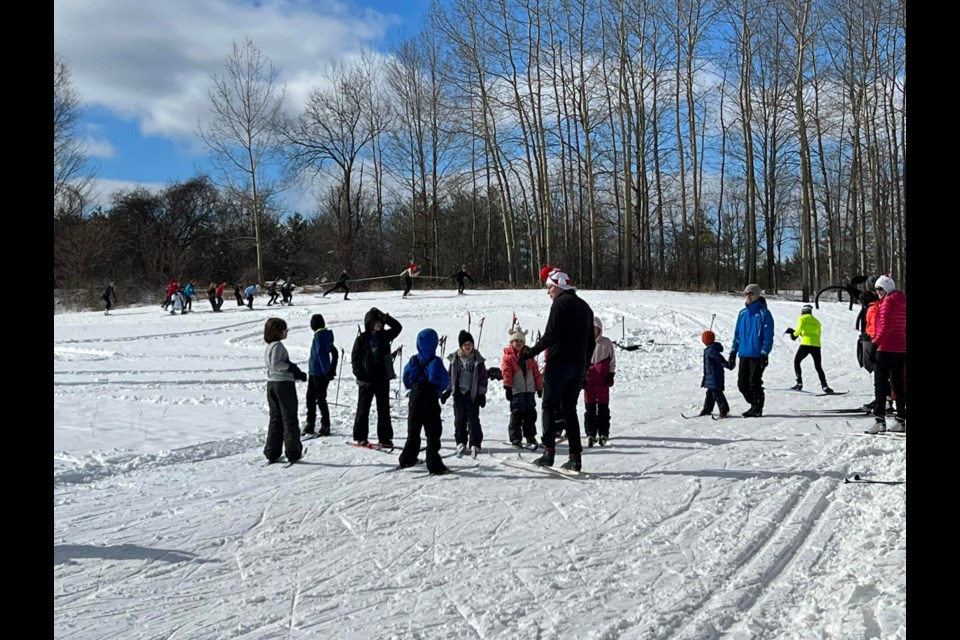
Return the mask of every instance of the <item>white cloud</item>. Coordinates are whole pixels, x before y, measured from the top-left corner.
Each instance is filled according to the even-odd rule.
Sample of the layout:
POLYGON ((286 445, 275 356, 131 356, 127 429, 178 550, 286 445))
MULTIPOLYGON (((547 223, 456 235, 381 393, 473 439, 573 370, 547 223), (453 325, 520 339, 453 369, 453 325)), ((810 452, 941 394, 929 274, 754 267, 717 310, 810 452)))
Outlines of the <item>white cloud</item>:
MULTIPOLYGON (((356 54, 362 45, 377 41, 399 18, 367 9, 362 11, 339 2, 312 3, 299 0, 276 0, 253 3, 234 0, 167 0, 150 4, 125 0, 54 0, 54 49, 68 59, 73 80, 86 104, 105 107, 121 117, 137 120, 143 134, 182 139, 194 136, 197 122, 207 116, 210 75, 222 73, 224 61, 233 44, 249 36, 280 71, 281 81, 291 81, 291 99, 306 95, 307 87, 323 84, 322 72, 330 60, 356 54)), ((288 106, 298 111, 303 103, 288 106)))
POLYGON ((99 159, 105 159, 114 158, 117 154, 116 148, 110 141, 93 131, 89 131, 85 137, 83 143, 85 152, 90 158, 99 159))

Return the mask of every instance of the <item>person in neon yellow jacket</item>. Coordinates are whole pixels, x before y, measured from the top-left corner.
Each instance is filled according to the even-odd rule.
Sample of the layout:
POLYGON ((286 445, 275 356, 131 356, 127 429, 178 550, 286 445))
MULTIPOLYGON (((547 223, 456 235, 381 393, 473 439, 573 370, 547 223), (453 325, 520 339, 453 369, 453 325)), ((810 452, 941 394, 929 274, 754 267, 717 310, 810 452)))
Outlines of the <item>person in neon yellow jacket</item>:
POLYGON ((801 315, 797 319, 797 328, 787 328, 784 334, 789 334, 792 340, 802 339, 794 360, 794 366, 797 384, 792 389, 798 391, 803 389, 801 363, 807 356, 811 354, 824 393, 832 395, 833 391, 828 385, 821 361, 821 323, 812 315, 812 307, 809 303, 802 307, 801 315))

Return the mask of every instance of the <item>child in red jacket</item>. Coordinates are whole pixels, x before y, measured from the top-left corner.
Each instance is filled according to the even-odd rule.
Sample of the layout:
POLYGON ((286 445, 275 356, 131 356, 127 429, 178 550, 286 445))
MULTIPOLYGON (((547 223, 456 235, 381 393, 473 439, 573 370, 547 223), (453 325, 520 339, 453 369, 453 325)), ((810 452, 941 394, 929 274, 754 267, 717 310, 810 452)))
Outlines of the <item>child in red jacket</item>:
POLYGON ((514 447, 523 447, 521 438, 526 437, 526 447, 532 449, 537 449, 536 427, 537 413, 535 395, 542 398, 543 380, 536 359, 532 358, 526 361, 524 371, 519 370, 519 355, 529 350, 525 345, 525 332, 518 324, 510 330, 510 344, 504 348, 501 365, 502 378, 506 397, 510 404, 511 415, 509 427, 509 440, 514 447))

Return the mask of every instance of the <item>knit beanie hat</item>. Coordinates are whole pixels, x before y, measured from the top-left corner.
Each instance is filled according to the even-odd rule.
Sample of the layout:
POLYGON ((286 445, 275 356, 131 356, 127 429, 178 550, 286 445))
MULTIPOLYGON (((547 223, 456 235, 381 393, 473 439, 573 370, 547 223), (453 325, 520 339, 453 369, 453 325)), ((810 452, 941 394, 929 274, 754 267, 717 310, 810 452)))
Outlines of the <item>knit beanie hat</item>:
POLYGON ((514 325, 516 326, 509 331, 510 337, 510 342, 518 341, 525 344, 525 340, 526 332, 518 325, 514 325))
POLYGON ((556 286, 564 290, 570 290, 575 288, 568 274, 555 268, 554 270, 549 273, 545 281, 547 286, 556 286))
POLYGON ((460 330, 458 337, 458 345, 461 346, 465 343, 468 342, 474 343, 474 339, 471 333, 465 330, 460 330))
POLYGON ((715 341, 715 332, 708 330, 703 332, 701 337, 702 341, 706 345, 712 345, 715 341))
POLYGON ((888 294, 895 290, 896 286, 894 280, 887 274, 882 274, 876 281, 874 287, 877 288, 883 288, 888 294))
POLYGON ((747 285, 743 291, 743 295, 751 293, 757 296, 761 296, 761 290, 758 284, 752 283, 747 285))
POLYGON ((602 330, 603 328, 602 323, 600 318, 594 315, 593 326, 602 330))
POLYGON ((313 331, 316 331, 320 329, 325 327, 325 320, 321 314, 314 314, 311 318, 310 322, 310 326, 313 331))

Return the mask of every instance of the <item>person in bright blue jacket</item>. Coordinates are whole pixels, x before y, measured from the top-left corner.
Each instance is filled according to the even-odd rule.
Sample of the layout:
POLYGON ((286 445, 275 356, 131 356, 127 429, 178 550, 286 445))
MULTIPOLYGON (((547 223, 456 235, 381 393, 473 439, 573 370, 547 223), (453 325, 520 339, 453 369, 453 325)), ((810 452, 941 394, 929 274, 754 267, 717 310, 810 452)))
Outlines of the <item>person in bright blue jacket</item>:
POLYGON ((450 379, 441 359, 437 357, 436 352, 439 340, 435 330, 428 328, 421 331, 417 337, 417 355, 412 356, 404 368, 402 376, 403 384, 409 391, 407 440, 399 458, 399 467, 404 468, 416 464, 421 441, 420 432, 422 426, 426 437, 426 464, 430 474, 444 474, 448 471, 439 454, 442 429, 441 412, 441 396, 450 384, 450 379))
POLYGON ((768 362, 768 356, 773 347, 774 329, 774 320, 766 305, 766 300, 762 297, 759 285, 750 283, 744 290, 745 300, 745 308, 740 311, 737 320, 729 360, 731 365, 736 362, 736 356, 740 355, 740 363, 738 373, 738 388, 744 398, 750 405, 750 409, 743 413, 743 417, 761 417, 765 399, 762 376, 768 362))
POLYGON ((309 374, 307 392, 307 416, 303 435, 311 435, 315 433, 316 417, 318 405, 321 413, 321 427, 318 436, 329 436, 331 423, 329 408, 327 402, 327 391, 329 383, 335 378, 339 355, 335 346, 333 332, 325 327, 325 320, 321 314, 315 314, 311 317, 310 325, 314 333, 309 360, 309 374))

